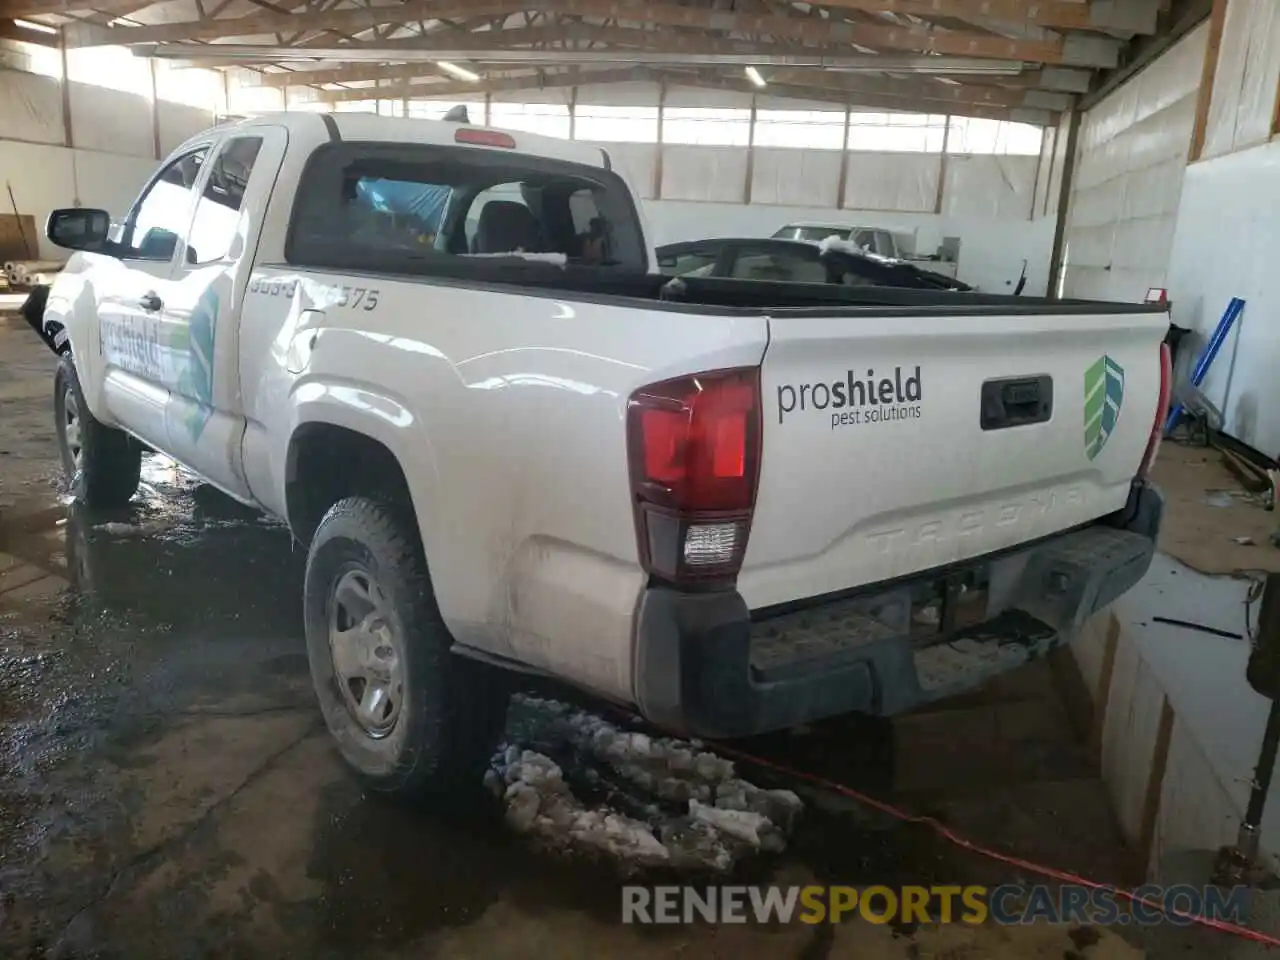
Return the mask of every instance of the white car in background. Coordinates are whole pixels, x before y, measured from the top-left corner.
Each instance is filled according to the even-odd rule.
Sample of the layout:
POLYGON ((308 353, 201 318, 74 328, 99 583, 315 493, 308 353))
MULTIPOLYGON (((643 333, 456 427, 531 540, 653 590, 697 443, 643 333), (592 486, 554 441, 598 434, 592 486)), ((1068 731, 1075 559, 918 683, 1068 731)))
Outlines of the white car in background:
POLYGON ((790 239, 820 242, 834 236, 840 240, 855 243, 862 251, 897 260, 904 259, 910 252, 895 233, 886 229, 867 226, 836 225, 806 222, 787 224, 771 236, 776 239, 790 239))

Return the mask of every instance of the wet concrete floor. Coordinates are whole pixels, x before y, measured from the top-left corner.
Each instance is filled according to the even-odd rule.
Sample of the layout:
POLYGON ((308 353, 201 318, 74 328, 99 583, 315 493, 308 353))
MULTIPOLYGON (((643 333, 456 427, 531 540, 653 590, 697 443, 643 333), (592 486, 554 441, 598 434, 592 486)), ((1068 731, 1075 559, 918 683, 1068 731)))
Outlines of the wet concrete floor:
MULTIPOLYGON (((403 809, 364 795, 340 765, 314 706, 304 650, 299 603, 303 558, 282 526, 247 513, 156 459, 147 462, 143 490, 130 508, 116 515, 86 513, 63 505, 57 495, 50 405, 52 359, 26 329, 0 319, 0 918, 0 958, 455 958, 733 956, 938 960, 1029 957, 1098 960, 1144 955, 1114 933, 1055 927, 889 927, 851 921, 836 927, 688 926, 644 929, 620 924, 620 880, 603 867, 560 861, 530 850, 482 803, 462 812, 403 809)), ((1051 670, 1043 662, 1004 679, 979 696, 899 720, 881 741, 844 721, 751 744, 752 749, 895 800, 1000 849, 1116 883, 1129 879, 1130 858, 1120 845, 1096 766, 1070 729, 1051 670)), ((886 884, 1030 882, 1032 878, 942 843, 924 828, 905 827, 830 797, 811 805, 787 854, 746 868, 742 882, 886 884)))

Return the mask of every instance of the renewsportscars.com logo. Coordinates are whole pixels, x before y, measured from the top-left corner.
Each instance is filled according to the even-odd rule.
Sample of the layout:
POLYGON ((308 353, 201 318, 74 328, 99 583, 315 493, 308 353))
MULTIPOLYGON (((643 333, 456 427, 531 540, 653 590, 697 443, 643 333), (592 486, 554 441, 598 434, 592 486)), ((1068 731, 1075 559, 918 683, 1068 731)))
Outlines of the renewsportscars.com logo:
POLYGON ((828 382, 802 383, 797 385, 783 384, 777 387, 778 424, 782 424, 788 414, 813 410, 830 412, 830 429, 845 426, 880 423, 919 418, 921 414, 921 368, 917 364, 912 371, 896 365, 890 374, 877 374, 874 369, 867 369, 862 377, 849 368, 844 378, 828 382))
POLYGON ((1084 435, 1085 451, 1089 460, 1094 460, 1105 446, 1119 419, 1124 395, 1124 369, 1113 359, 1104 354, 1084 372, 1084 435))

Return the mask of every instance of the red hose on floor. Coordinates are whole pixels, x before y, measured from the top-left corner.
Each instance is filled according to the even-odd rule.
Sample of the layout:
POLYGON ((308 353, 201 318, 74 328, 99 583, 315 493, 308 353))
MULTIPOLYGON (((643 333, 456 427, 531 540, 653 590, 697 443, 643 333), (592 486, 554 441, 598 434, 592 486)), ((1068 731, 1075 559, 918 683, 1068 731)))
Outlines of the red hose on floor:
POLYGON ((1042 865, 984 847, 959 835, 932 817, 912 814, 850 788, 817 775, 796 770, 779 763, 761 758, 723 743, 708 743, 711 748, 732 758, 778 772, 835 792, 873 808, 901 822, 927 825, 943 838, 957 846, 990 859, 1014 866, 1025 871, 1063 882, 1079 885, 1098 890, 1114 890, 1115 894, 1133 903, 1137 903, 1165 914, 1187 919, 1208 928, 1269 946, 1280 946, 1280 938, 1228 922, 1167 909, 1162 905, 1124 890, 1095 882, 1071 873, 1042 865))

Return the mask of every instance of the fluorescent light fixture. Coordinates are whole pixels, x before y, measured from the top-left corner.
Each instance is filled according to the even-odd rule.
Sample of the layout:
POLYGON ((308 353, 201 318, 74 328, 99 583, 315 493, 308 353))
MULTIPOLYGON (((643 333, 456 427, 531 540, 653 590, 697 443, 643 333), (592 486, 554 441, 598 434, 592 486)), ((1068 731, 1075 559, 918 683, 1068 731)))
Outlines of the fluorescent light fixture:
POLYGON ((15 26, 25 29, 48 34, 58 34, 58 29, 49 25, 24 19, 14 19, 13 22, 15 26))
POLYGON ((478 82, 481 78, 479 74, 448 61, 440 60, 435 63, 440 69, 457 79, 467 82, 472 83, 478 82))
POLYGON ((745 66, 745 74, 752 84, 758 88, 762 88, 766 86, 766 82, 755 66, 745 66))

